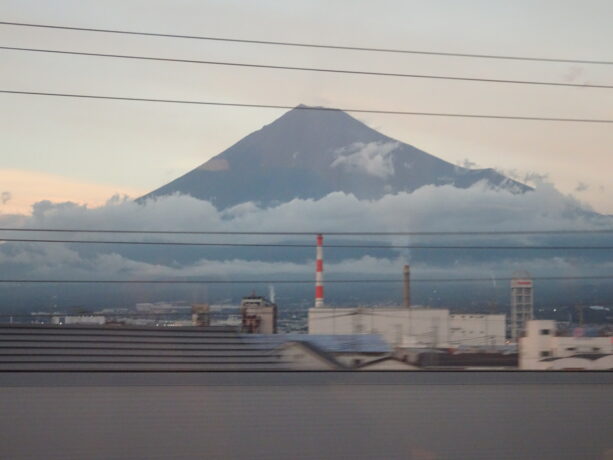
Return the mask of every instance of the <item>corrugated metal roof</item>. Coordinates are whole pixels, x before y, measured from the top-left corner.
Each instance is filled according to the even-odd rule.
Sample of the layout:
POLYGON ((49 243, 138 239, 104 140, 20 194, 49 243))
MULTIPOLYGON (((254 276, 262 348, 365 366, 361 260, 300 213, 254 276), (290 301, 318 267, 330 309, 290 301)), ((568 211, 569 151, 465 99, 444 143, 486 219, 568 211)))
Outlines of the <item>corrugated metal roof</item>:
POLYGON ((278 369, 284 367, 272 346, 245 340, 233 327, 140 327, 126 326, 40 325, 11 324, 0 326, 0 371, 32 370, 39 371, 80 370, 117 371, 196 371, 219 370, 259 370, 278 369))
POLYGON ((278 347, 284 343, 293 341, 310 343, 323 350, 332 353, 349 353, 353 352, 362 353, 388 353, 392 351, 391 347, 380 335, 374 334, 331 335, 309 334, 301 334, 292 333, 288 334, 277 334, 273 335, 259 334, 253 334, 245 336, 245 339, 255 343, 266 344, 271 344, 278 347))
POLYGON ((343 369, 346 367, 344 365, 335 359, 333 355, 329 352, 320 348, 313 343, 308 341, 297 340, 295 341, 289 341, 282 344, 279 346, 281 347, 294 345, 303 347, 308 350, 315 354, 328 363, 332 368, 339 369, 343 369))

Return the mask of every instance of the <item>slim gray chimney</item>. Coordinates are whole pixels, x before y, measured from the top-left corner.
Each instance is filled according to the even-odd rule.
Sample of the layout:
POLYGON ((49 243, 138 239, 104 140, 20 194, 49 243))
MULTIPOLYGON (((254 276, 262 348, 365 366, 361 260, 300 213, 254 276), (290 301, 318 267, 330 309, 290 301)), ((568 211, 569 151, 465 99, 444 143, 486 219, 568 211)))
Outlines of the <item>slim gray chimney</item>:
POLYGON ((411 308, 410 295, 410 265, 404 265, 403 272, 403 284, 404 288, 403 303, 405 308, 411 308))

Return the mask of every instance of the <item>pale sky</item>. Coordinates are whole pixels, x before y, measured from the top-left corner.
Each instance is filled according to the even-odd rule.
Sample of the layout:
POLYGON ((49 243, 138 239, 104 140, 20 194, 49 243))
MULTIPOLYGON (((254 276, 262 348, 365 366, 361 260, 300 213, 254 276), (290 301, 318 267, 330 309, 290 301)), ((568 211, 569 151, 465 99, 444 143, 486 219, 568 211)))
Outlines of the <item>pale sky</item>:
MULTIPOLYGON (((0 4, 0 18, 4 21, 223 37, 472 53, 605 60, 611 60, 613 3, 609 0, 571 1, 347 1, 169 1, 148 0, 66 1, 3 0, 0 4)), ((0 203, 0 212, 27 212, 33 202, 44 199, 99 205, 115 193, 137 196, 166 183, 216 155, 246 135, 282 115, 282 110, 229 108, 23 96, 0 94, 0 192, 9 192, 0 203)), ((189 64, 134 61, 88 57, 50 55, 0 50, 0 89, 290 105, 299 104, 414 111, 613 119, 613 90, 495 84, 248 69, 189 64)), ((611 176, 613 125, 361 115, 355 117, 392 137, 456 164, 468 159, 480 167, 493 167, 505 172, 546 174, 561 192, 572 194, 601 212, 613 213, 613 183, 611 176)), ((195 59, 494 78, 613 84, 613 66, 504 61, 292 48, 26 28, 0 25, 0 46, 10 46, 195 59)))

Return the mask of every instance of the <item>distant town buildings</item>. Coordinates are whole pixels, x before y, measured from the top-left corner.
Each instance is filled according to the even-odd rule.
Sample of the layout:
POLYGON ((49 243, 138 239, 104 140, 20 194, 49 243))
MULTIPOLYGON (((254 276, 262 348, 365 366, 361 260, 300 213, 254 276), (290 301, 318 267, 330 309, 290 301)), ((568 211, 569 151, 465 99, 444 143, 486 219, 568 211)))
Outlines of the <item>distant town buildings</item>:
POLYGON ((106 317, 103 315, 54 315, 51 319, 51 323, 58 325, 104 325, 106 322, 106 317))

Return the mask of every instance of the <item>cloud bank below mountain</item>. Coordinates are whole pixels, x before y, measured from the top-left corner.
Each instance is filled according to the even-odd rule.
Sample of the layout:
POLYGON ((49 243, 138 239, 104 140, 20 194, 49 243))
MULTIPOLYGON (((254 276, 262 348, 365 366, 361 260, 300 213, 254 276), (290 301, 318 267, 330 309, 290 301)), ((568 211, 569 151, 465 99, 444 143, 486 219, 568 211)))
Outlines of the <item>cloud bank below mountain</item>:
MULTIPOLYGON (((104 205, 92 208, 72 203, 37 202, 31 216, 0 216, 1 227, 105 229, 146 230, 270 231, 306 232, 381 231, 478 231, 571 230, 610 228, 613 219, 593 213, 575 198, 562 195, 552 185, 540 184, 532 193, 516 194, 479 185, 462 190, 451 186, 426 186, 410 194, 406 193, 385 196, 379 200, 361 201, 348 194, 337 192, 318 200, 294 200, 275 207, 261 208, 252 203, 244 203, 219 212, 211 203, 187 196, 173 195, 139 204, 116 196, 104 205)), ((312 269, 310 249, 293 259, 274 260, 251 253, 243 258, 240 249, 218 249, 213 258, 208 256, 209 248, 189 250, 200 254, 183 261, 168 248, 165 260, 148 261, 142 256, 153 249, 148 246, 127 249, 123 246, 60 244, 6 243, 0 246, 0 263, 12 277, 83 279, 139 279, 192 277, 229 279, 272 276, 310 278, 312 269)), ((329 276, 352 274, 361 277, 398 274, 399 266, 408 261, 414 264, 413 275, 420 277, 435 273, 441 276, 509 276, 515 269, 526 269, 545 275, 602 273, 609 265, 604 254, 546 251, 538 254, 508 253, 503 261, 481 254, 479 259, 456 254, 419 257, 407 250, 393 250, 383 255, 346 253, 331 248, 326 251, 332 262, 326 266, 329 276)), ((29 237, 125 240, 229 242, 290 242, 313 243, 309 237, 262 236, 110 235, 30 234, 29 237)), ((542 236, 518 235, 492 238, 442 237, 369 237, 368 242, 400 244, 485 244, 489 241, 513 245, 546 243, 542 236)), ((25 237, 20 233, 3 232, 4 237, 25 237)), ((581 236, 571 241, 584 243, 594 240, 581 236)), ((351 237, 344 240, 355 244, 365 238, 351 237)), ((611 236, 599 236, 601 243, 611 236)))

